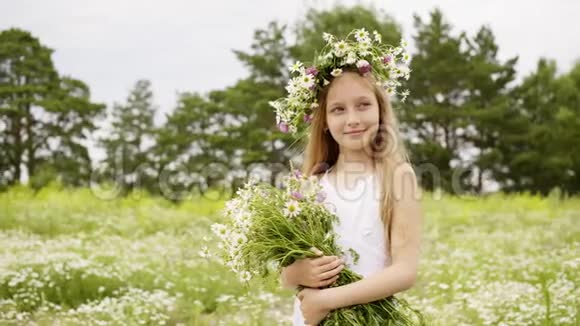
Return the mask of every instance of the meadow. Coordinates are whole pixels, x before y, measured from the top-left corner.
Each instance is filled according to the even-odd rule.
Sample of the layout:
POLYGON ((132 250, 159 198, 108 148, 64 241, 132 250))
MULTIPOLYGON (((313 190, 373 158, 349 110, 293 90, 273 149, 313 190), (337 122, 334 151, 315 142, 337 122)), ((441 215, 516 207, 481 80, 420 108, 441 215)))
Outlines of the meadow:
MULTIPOLYGON (((209 225, 220 220, 224 201, 217 193, 194 197, 179 204, 137 193, 124 198, 109 200, 101 199, 88 189, 67 190, 54 185, 37 192, 20 185, 0 194, 0 325, 290 325, 293 293, 280 288, 276 276, 262 284, 244 285, 211 254, 216 244, 209 225)), ((496 194, 483 197, 457 197, 427 193, 422 196, 425 219, 423 250, 419 279, 414 288, 400 295, 424 311, 430 325, 580 325, 580 267, 580 198, 561 199, 555 191, 551 196, 542 197, 526 194, 512 195, 496 194)))

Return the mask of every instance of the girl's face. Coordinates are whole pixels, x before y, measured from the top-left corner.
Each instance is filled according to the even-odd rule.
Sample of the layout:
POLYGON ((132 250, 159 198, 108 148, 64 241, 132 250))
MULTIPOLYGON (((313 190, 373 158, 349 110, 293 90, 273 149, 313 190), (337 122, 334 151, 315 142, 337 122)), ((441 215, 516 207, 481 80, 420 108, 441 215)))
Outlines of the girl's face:
POLYGON ((364 148, 364 140, 372 139, 370 133, 378 131, 379 117, 379 105, 375 95, 366 79, 355 72, 344 72, 342 75, 334 79, 327 94, 326 119, 330 133, 341 148, 351 150, 360 150, 364 148))

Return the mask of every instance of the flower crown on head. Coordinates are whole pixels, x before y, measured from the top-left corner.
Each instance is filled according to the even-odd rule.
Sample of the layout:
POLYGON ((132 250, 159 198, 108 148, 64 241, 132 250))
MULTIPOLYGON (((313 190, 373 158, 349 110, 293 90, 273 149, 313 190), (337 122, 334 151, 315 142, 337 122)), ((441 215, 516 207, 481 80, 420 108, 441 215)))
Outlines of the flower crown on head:
POLYGON ((408 79, 411 71, 409 68, 410 56, 405 50, 407 44, 403 39, 398 47, 382 43, 381 36, 377 31, 373 31, 372 36, 363 28, 362 28, 354 30, 343 40, 338 40, 332 35, 328 33, 323 33, 323 38, 326 44, 311 66, 307 68, 298 60, 290 69, 291 73, 298 74, 290 79, 286 87, 289 96, 268 103, 275 109, 277 125, 282 132, 296 134, 303 123, 309 124, 312 120, 314 110, 319 107, 317 98, 320 90, 329 84, 332 78, 340 76, 345 68, 353 67, 362 75, 373 73, 377 81, 377 85, 381 86, 389 95, 398 94, 403 102, 409 94, 408 90, 396 91, 401 85, 400 78, 408 79), (355 40, 349 40, 353 35, 355 40))

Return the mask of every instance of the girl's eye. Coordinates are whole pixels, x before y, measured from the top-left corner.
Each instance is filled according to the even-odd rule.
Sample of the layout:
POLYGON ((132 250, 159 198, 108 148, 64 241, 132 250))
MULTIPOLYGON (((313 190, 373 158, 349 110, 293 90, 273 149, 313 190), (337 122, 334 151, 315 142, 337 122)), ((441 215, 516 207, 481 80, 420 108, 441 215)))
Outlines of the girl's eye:
POLYGON ((370 103, 368 102, 364 102, 359 105, 362 107, 366 107, 370 106, 370 103))
POLYGON ((341 107, 336 107, 332 109, 331 108, 331 112, 341 111, 344 109, 341 107))

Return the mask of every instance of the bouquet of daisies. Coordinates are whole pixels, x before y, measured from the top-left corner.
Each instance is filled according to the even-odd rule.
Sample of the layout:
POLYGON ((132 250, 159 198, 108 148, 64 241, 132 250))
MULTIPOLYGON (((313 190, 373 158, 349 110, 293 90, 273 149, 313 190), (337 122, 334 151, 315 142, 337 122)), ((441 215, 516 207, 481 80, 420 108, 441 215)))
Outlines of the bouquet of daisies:
MULTIPOLYGON (((286 267, 299 259, 318 256, 310 248, 317 247, 326 255, 340 255, 344 254, 336 243, 333 226, 339 219, 325 205, 325 195, 315 176, 308 177, 303 175, 298 171, 294 171, 284 179, 284 189, 280 189, 267 184, 251 180, 237 191, 237 197, 227 202, 224 212, 225 224, 212 224, 212 230, 220 239, 218 247, 225 264, 238 275, 241 281, 247 282, 256 277, 266 277, 274 266, 279 273, 282 267, 286 267)), ((423 317, 405 301, 393 296, 367 304, 333 310, 320 325, 423 325, 423 317)), ((346 268, 341 272, 337 281, 331 286, 340 286, 361 280, 361 276, 346 268)))

